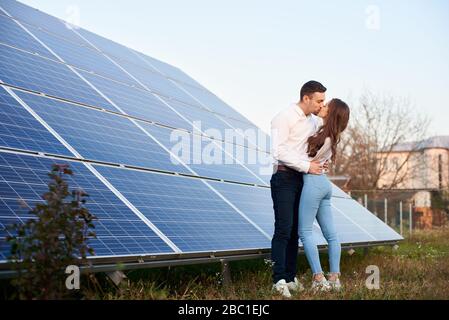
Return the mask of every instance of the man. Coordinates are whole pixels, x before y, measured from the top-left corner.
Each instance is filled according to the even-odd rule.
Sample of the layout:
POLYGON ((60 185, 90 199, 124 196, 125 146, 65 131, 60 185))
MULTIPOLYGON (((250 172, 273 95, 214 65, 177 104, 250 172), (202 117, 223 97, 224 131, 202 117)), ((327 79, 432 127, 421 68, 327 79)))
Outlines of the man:
POLYGON ((272 251, 271 258, 273 265, 273 289, 286 297, 291 297, 290 290, 304 290, 296 277, 297 269, 298 241, 298 211, 303 181, 303 173, 322 174, 323 168, 318 162, 312 162, 308 160, 307 151, 307 139, 316 132, 322 124, 322 119, 315 116, 324 105, 326 88, 320 83, 316 81, 309 81, 303 85, 300 91, 300 99, 298 103, 293 103, 286 109, 278 113, 271 122, 272 148, 273 157, 275 162, 273 175, 270 182, 275 216, 275 228, 272 243, 272 251))

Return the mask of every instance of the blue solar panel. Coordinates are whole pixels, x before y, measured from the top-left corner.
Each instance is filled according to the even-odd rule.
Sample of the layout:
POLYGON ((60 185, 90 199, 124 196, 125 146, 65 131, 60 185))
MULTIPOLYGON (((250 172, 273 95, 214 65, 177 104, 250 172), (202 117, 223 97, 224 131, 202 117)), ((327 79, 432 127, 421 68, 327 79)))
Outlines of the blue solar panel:
POLYGON ((158 72, 152 72, 147 69, 142 68, 136 64, 125 61, 120 61, 119 63, 121 67, 131 74, 149 89, 163 96, 178 100, 190 104, 195 105, 199 105, 197 101, 193 99, 190 95, 186 93, 158 72))
MULTIPOLYGON (((244 134, 240 135, 235 129, 235 128, 221 120, 220 115, 209 111, 203 108, 186 104, 175 100, 169 100, 165 98, 161 98, 179 113, 192 123, 195 122, 196 126, 200 128, 206 135, 211 136, 217 139, 232 143, 234 143, 248 147, 255 148, 256 143, 253 141, 257 141, 257 132, 255 129, 254 131, 256 138, 252 140, 251 137, 244 138, 244 134), (250 144, 249 140, 251 140, 250 144)), ((192 132, 193 126, 189 124, 188 130, 192 132)))
POLYGON ((5 44, 19 48, 33 53, 37 53, 40 55, 48 57, 53 58, 53 55, 33 38, 14 21, 10 18, 6 16, 0 15, 0 24, 1 42, 5 44))
POLYGON ((333 197, 333 208, 352 223, 352 231, 362 230, 370 236, 368 240, 372 241, 399 240, 403 238, 391 228, 387 226, 375 215, 370 212, 355 200, 333 197), (357 228, 353 228, 355 224, 357 228))
POLYGON ((177 68, 166 63, 136 51, 132 52, 141 58, 141 59, 155 70, 158 71, 173 80, 179 82, 184 83, 201 88, 202 86, 195 80, 181 70, 177 68))
MULTIPOLYGON (((355 201, 356 200, 332 197, 331 202, 335 225, 339 239, 343 243, 350 243, 393 240, 399 240, 402 238, 395 231, 387 226, 378 218, 355 201)), ((274 220, 270 189, 257 187, 245 186, 235 184, 216 182, 211 182, 211 185, 223 195, 236 207, 261 227, 267 234, 273 234, 274 220)), ((314 229, 314 237, 318 244, 325 244, 327 243, 323 236, 321 231, 315 222, 314 229)))
POLYGON ((5 147, 43 152, 64 155, 72 155, 72 153, 65 147, 40 123, 24 108, 0 86, 0 146, 5 147))
POLYGON ((350 196, 341 189, 334 184, 332 184, 332 196, 335 197, 350 199, 353 199, 350 196))
POLYGON ((258 226, 268 234, 273 236, 274 230, 274 221, 273 204, 271 198, 271 190, 268 188, 255 187, 219 182, 211 182, 211 185, 223 195, 236 207, 252 220, 256 222, 258 226))
POLYGON ((265 152, 260 152, 251 148, 244 151, 246 152, 245 159, 246 159, 244 163, 247 168, 252 172, 257 175, 259 179, 263 180, 266 185, 270 186, 270 181, 273 171, 273 161, 271 155, 265 152))
MULTIPOLYGON (((179 250, 185 253, 269 248, 274 223, 270 189, 241 184, 269 184, 272 168, 269 153, 255 150, 255 146, 264 151, 270 150, 269 139, 251 122, 179 69, 82 29, 71 30, 60 20, 11 0, 0 0, 1 6, 76 70, 62 63, 0 10, 0 79, 59 136, 75 150, 73 154, 22 105, 0 86, 0 147, 42 152, 134 166, 240 182, 236 184, 155 172, 68 161, 75 170, 75 177, 69 182, 72 187, 82 187, 91 195, 87 206, 101 219, 96 223, 98 238, 92 242, 97 253, 101 256, 172 253, 179 250), (201 126, 203 133, 215 137, 214 143, 203 136, 199 150, 193 145, 201 139, 200 135, 153 125, 148 120, 164 125, 193 131, 192 122, 201 126), (170 155, 170 150, 185 161, 185 154, 178 153, 181 132, 188 144, 187 168, 170 155), (11 85, 59 97, 55 99, 14 89, 11 85), (83 107, 80 103, 102 108, 115 113, 83 107), (235 132, 230 136, 226 129, 238 129, 245 139, 235 132), (103 176, 101 181, 91 170, 100 172, 103 176), (147 121, 131 120, 130 115, 147 121), (239 161, 226 154, 216 143, 239 161), (84 81, 77 72, 90 83, 84 81)), ((29 212, 17 199, 25 199, 29 205, 37 204, 46 190, 47 174, 53 159, 7 153, 0 150, 0 227, 30 218, 29 212)), ((403 239, 397 233, 335 186, 332 200, 334 220, 342 243, 375 242, 403 239)), ((0 260, 5 260, 8 248, 4 240, 6 233, 0 230, 0 260)), ((326 243, 317 224, 314 224, 314 237, 319 244, 326 243)))
MULTIPOLYGON (((152 71, 159 71, 172 79, 196 86, 201 87, 199 83, 177 68, 168 64, 145 55, 105 38, 95 34, 87 30, 80 28, 76 29, 76 32, 82 36, 80 37, 75 36, 76 33, 68 34, 64 31, 71 31, 67 28, 61 32, 56 32, 58 35, 62 36, 71 41, 79 42, 83 44, 91 43, 96 48, 114 58, 114 60, 131 62, 152 71), (81 37, 88 41, 83 41, 81 37)), ((19 12, 16 16, 29 23, 39 23, 40 17, 39 15, 29 13, 25 14, 24 12, 29 11, 25 7, 22 11, 12 9, 13 12, 19 12)), ((49 28, 44 28, 50 32, 55 33, 55 28, 58 29, 60 21, 55 21, 53 25, 49 28)))
MULTIPOLYGON (((230 154, 225 153, 222 148, 226 148, 225 144, 210 139, 204 138, 201 143, 203 147, 197 149, 194 145, 194 137, 190 134, 182 133, 178 139, 175 131, 147 124, 141 125, 149 132, 161 143, 169 150, 173 150, 177 144, 181 144, 183 140, 188 141, 188 145, 183 150, 190 150, 190 154, 186 157, 189 161, 188 166, 194 170, 198 175, 208 177, 235 181, 249 183, 263 184, 264 182, 259 179, 256 173, 245 168, 232 157, 233 153, 232 150, 234 146, 230 145, 231 150, 230 154)), ((176 153, 179 157, 183 157, 183 153, 176 153)), ((198 135, 195 139, 202 139, 198 135)))
MULTIPOLYGON (((11 0, 1 0, 0 3, 1 7, 9 13, 13 17, 20 21, 28 23, 38 27, 41 27, 53 33, 66 38, 71 41, 78 42, 82 44, 85 43, 81 38, 77 36, 74 32, 67 27, 67 25, 60 20, 56 18, 46 14, 38 10, 25 5, 17 1, 11 0)), ((4 14, 0 9, 0 14, 4 15, 4 14)))
POLYGON ((82 28, 76 30, 81 36, 94 46, 111 57, 121 65, 129 72, 142 81, 152 89, 166 95, 180 99, 189 103, 197 104, 197 102, 181 91, 168 81, 164 80, 165 76, 176 80, 200 87, 199 83, 178 69, 158 60, 151 58, 115 42, 95 34, 82 28), (161 72, 164 77, 160 77, 161 72))
MULTIPOLYGON (((163 100, 179 113, 191 122, 196 122, 201 121, 201 130, 206 130, 211 129, 220 131, 223 138, 224 138, 225 129, 230 128, 223 122, 214 114, 201 107, 189 105, 175 100, 170 100, 166 98, 162 97, 162 101, 163 100)), ((189 124, 189 129, 192 130, 192 125, 189 124)))
MULTIPOLYGON (((32 207, 38 202, 42 202, 42 194, 48 190, 47 185, 49 181, 48 173, 53 163, 62 164, 69 164, 74 172, 73 176, 67 180, 71 189, 82 188, 88 195, 86 207, 99 219, 94 222, 97 239, 90 240, 97 256, 122 255, 152 254, 174 252, 171 248, 160 238, 133 212, 81 163, 47 159, 32 156, 12 154, 0 152, 0 227, 19 222, 23 222, 32 217, 26 207, 20 204, 23 200, 28 206, 32 207)), ((11 233, 2 230, 0 234, 0 260, 6 260, 10 249, 5 242, 5 237, 11 233)))
POLYGON ((82 28, 75 30, 86 42, 91 44, 99 50, 106 53, 116 61, 126 61, 138 66, 139 67, 153 72, 157 70, 152 68, 145 62, 138 58, 135 54, 132 49, 128 48, 109 39, 107 39, 82 28))
MULTIPOLYGON (((68 63, 84 69, 96 71, 98 74, 108 76, 117 80, 132 84, 136 84, 133 80, 109 61, 95 51, 87 47, 63 39, 52 35, 47 32, 41 31, 25 23, 27 28, 60 56, 68 63)), ((178 69, 155 59, 137 53, 133 53, 130 49, 120 46, 106 39, 100 37, 100 43, 108 43, 110 48, 116 48, 120 47, 122 51, 122 55, 126 55, 127 61, 122 63, 139 78, 138 74, 144 74, 144 78, 148 79, 149 75, 154 78, 148 83, 149 87, 164 95, 177 98, 188 103, 197 105, 199 103, 170 82, 166 80, 156 72, 149 72, 149 70, 157 71, 150 67, 151 64, 157 65, 159 70, 165 70, 165 76, 172 76, 177 73, 179 79, 184 74, 184 81, 189 79, 193 80, 178 69), (141 68, 142 62, 146 68, 141 68), (127 62, 130 60, 134 61, 131 63, 127 62)), ((235 128, 241 128, 246 129, 247 123, 242 123, 232 124, 235 128)), ((43 49, 35 40, 30 38, 27 45, 38 45, 38 48, 43 49)), ((217 117, 214 115, 203 115, 202 117, 194 120, 201 120, 205 118, 213 119, 217 117)), ((45 48, 42 54, 55 59, 45 48)), ((217 120, 218 128, 223 125, 221 120, 217 120)), ((253 146, 258 143, 255 141, 251 141, 253 146)), ((97 35, 90 35, 96 39, 97 35)), ((26 45, 23 49, 29 49, 26 45)), ((173 123, 165 123, 169 126, 173 123)), ((197 112, 198 108, 192 111, 197 112)), ((205 89, 199 89, 201 92, 205 89)), ((254 129, 253 125, 250 129, 254 129)), ((185 125, 180 127, 185 128, 185 125)), ((3 18, 9 20, 9 18, 3 18)))
POLYGON ((77 106, 48 98, 17 91, 16 94, 75 149, 86 159, 104 161, 171 171, 189 173, 182 165, 172 163, 170 155, 133 123, 129 119, 108 113, 77 106))
POLYGON ((106 100, 104 99, 64 65, 56 62, 15 49, 0 44, 0 55, 3 59, 0 59, 0 80, 5 83, 48 94, 75 101, 100 107, 112 108, 106 100))
POLYGON ((233 250, 251 248, 265 248, 269 246, 270 240, 212 191, 199 179, 170 176, 160 174, 96 166, 97 170, 137 208, 173 242, 184 252, 219 250, 233 250))
POLYGON ((127 114, 147 120, 156 122, 164 125, 191 130, 191 125, 183 119, 152 94, 145 90, 142 90, 109 80, 105 78, 83 72, 81 72, 84 77, 98 89, 102 92, 127 114))
MULTIPOLYGON (((16 94, 65 140, 86 159, 104 161, 184 173, 192 173, 174 159, 172 164, 169 153, 162 149, 148 136, 128 119, 115 115, 74 105, 24 92, 16 91, 16 94)), ((268 176, 257 179, 259 166, 252 165, 254 172, 245 168, 231 157, 233 153, 233 145, 229 146, 231 154, 227 156, 220 147, 227 148, 223 142, 211 148, 220 155, 217 159, 223 159, 215 163, 208 163, 208 155, 213 153, 207 153, 203 148, 199 150, 193 147, 193 138, 191 134, 185 133, 191 146, 188 166, 199 175, 209 177, 251 183, 263 184, 268 182, 268 176), (201 163, 194 163, 195 159, 200 159, 201 163), (230 163, 223 165, 222 160, 230 163)), ((179 140, 170 140, 173 130, 140 122, 140 125, 168 150, 172 150, 179 140)), ((202 144, 212 146, 212 140, 203 138, 202 144)), ((182 154, 178 154, 182 159, 182 154)))
POLYGON ((269 136, 259 128, 256 126, 247 122, 236 120, 233 118, 220 116, 224 122, 225 122, 231 127, 244 133, 245 138, 248 142, 248 146, 267 152, 271 151, 271 140, 269 136))
POLYGON ((81 45, 77 43, 71 42, 43 31, 41 31, 33 27, 27 26, 28 29, 40 40, 44 43, 68 64, 87 71, 92 72, 132 85, 139 86, 138 83, 116 65, 109 60, 103 55, 93 48, 81 45))
POLYGON ((205 107, 212 111, 223 114, 225 114, 229 117, 239 120, 245 123, 251 124, 248 120, 239 113, 232 108, 206 89, 204 88, 199 88, 192 86, 182 85, 182 87, 199 101, 200 105, 205 107))

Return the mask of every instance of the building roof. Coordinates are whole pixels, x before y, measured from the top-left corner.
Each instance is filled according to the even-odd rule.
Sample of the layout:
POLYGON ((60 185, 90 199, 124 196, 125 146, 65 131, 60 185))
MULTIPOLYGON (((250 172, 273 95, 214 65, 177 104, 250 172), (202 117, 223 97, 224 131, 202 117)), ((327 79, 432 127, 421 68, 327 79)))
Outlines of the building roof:
POLYGON ((392 151, 398 152, 411 151, 417 151, 425 149, 436 148, 440 148, 449 149, 449 136, 435 136, 419 141, 409 142, 405 143, 401 143, 393 147, 392 151))

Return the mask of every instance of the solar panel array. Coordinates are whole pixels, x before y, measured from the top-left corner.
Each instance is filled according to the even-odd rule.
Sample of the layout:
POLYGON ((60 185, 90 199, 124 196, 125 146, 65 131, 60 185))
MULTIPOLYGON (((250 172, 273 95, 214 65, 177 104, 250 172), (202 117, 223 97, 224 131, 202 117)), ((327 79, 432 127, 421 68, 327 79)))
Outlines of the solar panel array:
MULTIPOLYGON (((52 163, 69 164, 75 173, 69 180, 71 188, 82 188, 90 195, 86 207, 99 219, 95 221, 97 238, 90 240, 97 257, 116 257, 232 251, 269 248, 274 225, 269 183, 270 175, 258 170, 264 165, 247 163, 228 151, 238 147, 253 151, 257 155, 268 156, 269 146, 261 147, 256 138, 240 134, 239 130, 259 130, 255 125, 179 69, 80 28, 73 28, 63 21, 15 1, 0 0, 0 262, 5 262, 9 253, 9 247, 5 240, 10 231, 4 230, 5 226, 32 218, 23 202, 30 206, 42 201, 42 195, 47 189, 49 171, 52 163), (197 138, 219 151, 230 163, 189 163, 172 151, 174 132, 185 135, 190 142, 197 138), (230 129, 237 133, 229 138, 225 132, 230 129), (214 129, 217 135, 211 135, 209 129, 214 129)), ((400 240, 400 236, 334 185, 333 212, 342 243, 377 242, 400 240)), ((314 234, 321 245, 326 243, 316 225, 314 234)), ((193 158, 202 154, 189 146, 193 158)))

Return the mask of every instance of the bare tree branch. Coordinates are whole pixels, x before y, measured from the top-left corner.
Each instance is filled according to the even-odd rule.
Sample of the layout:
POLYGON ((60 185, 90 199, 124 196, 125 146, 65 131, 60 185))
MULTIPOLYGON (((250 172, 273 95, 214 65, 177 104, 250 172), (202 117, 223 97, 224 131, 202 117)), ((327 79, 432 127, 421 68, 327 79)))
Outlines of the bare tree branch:
POLYGON ((344 133, 338 148, 338 157, 332 168, 332 174, 339 175, 347 175, 351 177, 351 187, 357 189, 375 189, 379 187, 379 183, 387 174, 389 183, 384 188, 391 189, 397 188, 408 179, 417 177, 412 176, 415 172, 419 172, 420 163, 413 156, 418 154, 419 144, 410 144, 408 148, 410 152, 404 156, 396 157, 397 147, 401 144, 413 141, 420 141, 425 138, 430 121, 426 118, 421 116, 414 111, 408 98, 376 94, 366 90, 361 96, 358 106, 352 106, 351 113, 351 118, 348 128, 344 133), (397 166, 391 167, 393 162, 397 160, 397 166))

